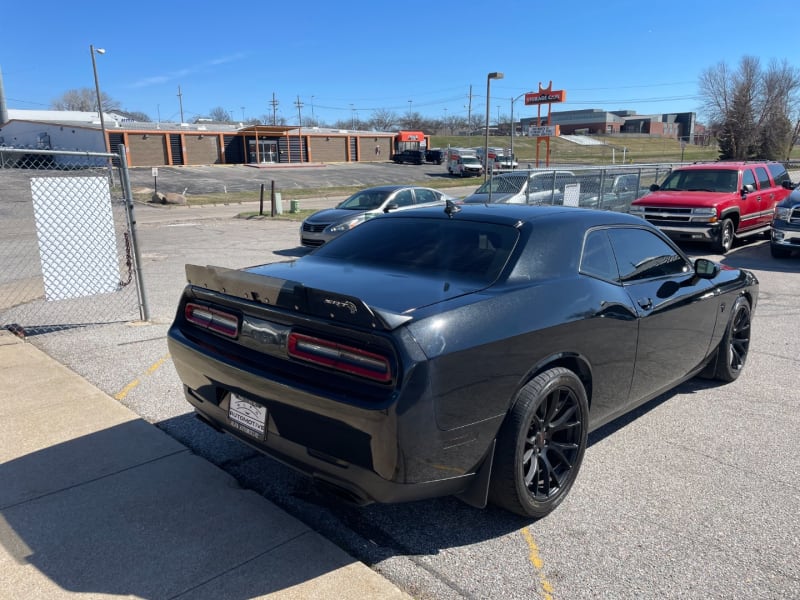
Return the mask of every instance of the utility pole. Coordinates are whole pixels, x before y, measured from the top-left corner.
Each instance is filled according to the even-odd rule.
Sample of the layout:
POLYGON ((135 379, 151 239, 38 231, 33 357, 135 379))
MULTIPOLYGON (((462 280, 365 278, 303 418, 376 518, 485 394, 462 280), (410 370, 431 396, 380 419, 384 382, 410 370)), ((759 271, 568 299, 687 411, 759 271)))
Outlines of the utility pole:
POLYGON ((184 121, 184 116, 182 102, 182 95, 180 86, 178 86, 178 93, 177 95, 179 100, 180 112, 180 122, 183 123, 184 121))
POLYGON ((468 132, 471 132, 472 123, 471 122, 471 117, 472 95, 473 97, 472 90, 472 85, 471 83, 469 88, 468 105, 468 127, 467 125, 468 132))
POLYGON ((296 102, 294 103, 297 108, 298 112, 298 125, 302 127, 302 121, 301 110, 304 105, 300 100, 299 96, 298 94, 296 102))
POLYGON ((273 126, 276 125, 276 110, 279 103, 275 96, 275 95, 274 91, 272 94, 272 99, 270 103, 272 107, 273 116, 272 123, 273 126))

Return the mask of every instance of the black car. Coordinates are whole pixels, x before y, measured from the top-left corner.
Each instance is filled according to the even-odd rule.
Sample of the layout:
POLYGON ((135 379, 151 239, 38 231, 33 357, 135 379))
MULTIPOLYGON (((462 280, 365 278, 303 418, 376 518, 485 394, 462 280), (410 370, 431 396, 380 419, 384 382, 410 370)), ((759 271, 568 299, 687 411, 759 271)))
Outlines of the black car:
POLYGON ((425 151, 425 158, 426 162, 433 163, 441 165, 445 158, 445 154, 443 150, 439 149, 430 149, 425 151))
POLYGON ((771 223, 770 242, 771 255, 776 258, 784 258, 789 257, 793 250, 800 251, 800 189, 795 189, 791 194, 776 205, 771 223))
POLYGON ((688 257, 654 227, 634 215, 576 208, 497 205, 456 205, 448 201, 445 206, 379 215, 300 259, 237 270, 186 265, 188 281, 167 341, 187 398, 202 419, 314 478, 323 487, 354 503, 396 502, 453 494, 480 508, 489 501, 521 515, 542 517, 562 502, 576 478, 587 444, 587 433, 699 373, 727 383, 739 377, 748 355, 752 314, 758 298, 758 282, 751 273, 688 257))
POLYGON ((425 161, 425 152, 421 150, 403 150, 403 151, 393 154, 392 159, 395 163, 410 163, 420 165, 425 161))

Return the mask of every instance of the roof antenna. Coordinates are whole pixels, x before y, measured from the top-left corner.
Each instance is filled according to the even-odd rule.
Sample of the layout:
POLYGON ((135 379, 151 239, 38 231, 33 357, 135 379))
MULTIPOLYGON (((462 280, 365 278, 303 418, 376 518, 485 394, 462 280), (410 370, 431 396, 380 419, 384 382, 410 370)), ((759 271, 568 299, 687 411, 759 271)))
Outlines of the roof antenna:
POLYGON ((446 200, 445 212, 451 219, 454 213, 461 212, 461 208, 456 203, 449 199, 446 200))

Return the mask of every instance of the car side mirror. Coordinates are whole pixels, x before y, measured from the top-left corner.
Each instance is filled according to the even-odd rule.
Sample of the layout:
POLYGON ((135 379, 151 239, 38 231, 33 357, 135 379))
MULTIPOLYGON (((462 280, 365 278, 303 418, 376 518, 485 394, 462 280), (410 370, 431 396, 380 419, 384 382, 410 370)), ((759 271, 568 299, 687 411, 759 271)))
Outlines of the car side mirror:
POLYGON ((699 258, 695 260, 694 267, 696 276, 703 279, 710 279, 717 276, 720 269, 718 264, 708 259, 699 258))
POLYGON ((741 188, 741 193, 742 197, 746 196, 747 194, 752 193, 755 189, 754 185, 752 184, 746 184, 741 188))
POLYGON ((386 213, 390 212, 391 210, 395 210, 399 208, 399 205, 395 202, 391 202, 384 208, 383 212, 386 213))
POLYGON ((649 190, 652 192, 654 192, 660 189, 660 187, 658 184, 654 183, 649 186, 649 190))

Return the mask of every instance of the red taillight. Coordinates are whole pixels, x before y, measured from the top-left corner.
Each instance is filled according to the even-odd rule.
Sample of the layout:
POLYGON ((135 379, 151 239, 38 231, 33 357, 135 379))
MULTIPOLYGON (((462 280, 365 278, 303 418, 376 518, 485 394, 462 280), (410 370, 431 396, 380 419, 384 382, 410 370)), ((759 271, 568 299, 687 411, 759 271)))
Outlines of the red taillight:
POLYGON ((350 346, 297 333, 291 333, 288 338, 288 352, 290 356, 383 383, 391 382, 392 376, 390 364, 386 357, 350 346))
POLYGON ((207 306, 190 303, 185 306, 185 317, 187 321, 202 328, 208 329, 215 332, 228 337, 234 338, 238 337, 239 321, 236 315, 224 312, 207 306))

